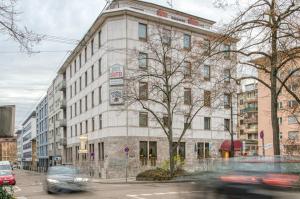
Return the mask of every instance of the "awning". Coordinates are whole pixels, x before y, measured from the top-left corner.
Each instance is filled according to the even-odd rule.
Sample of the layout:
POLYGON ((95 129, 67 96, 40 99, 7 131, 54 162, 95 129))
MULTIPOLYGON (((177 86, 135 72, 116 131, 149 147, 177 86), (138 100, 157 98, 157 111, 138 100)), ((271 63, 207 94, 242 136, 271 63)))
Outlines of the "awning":
MULTIPOLYGON (((223 142, 220 147, 221 150, 226 151, 230 151, 231 149, 231 142, 230 140, 227 140, 223 141, 223 142)), ((242 142, 239 140, 234 140, 234 150, 236 151, 240 151, 242 147, 242 142)))

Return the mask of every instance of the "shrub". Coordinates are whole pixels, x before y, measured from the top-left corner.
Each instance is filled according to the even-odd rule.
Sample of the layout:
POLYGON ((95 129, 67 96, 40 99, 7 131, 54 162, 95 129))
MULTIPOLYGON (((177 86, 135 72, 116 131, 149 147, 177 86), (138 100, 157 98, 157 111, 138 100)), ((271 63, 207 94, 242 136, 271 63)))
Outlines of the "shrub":
POLYGON ((3 199, 15 199, 15 197, 13 195, 13 187, 11 186, 8 187, 0 186, 0 198, 3 199))
POLYGON ((136 178, 137 180, 144 181, 159 181, 170 180, 171 178, 171 176, 169 170, 166 170, 161 168, 157 168, 155 169, 147 170, 138 174, 136 178))

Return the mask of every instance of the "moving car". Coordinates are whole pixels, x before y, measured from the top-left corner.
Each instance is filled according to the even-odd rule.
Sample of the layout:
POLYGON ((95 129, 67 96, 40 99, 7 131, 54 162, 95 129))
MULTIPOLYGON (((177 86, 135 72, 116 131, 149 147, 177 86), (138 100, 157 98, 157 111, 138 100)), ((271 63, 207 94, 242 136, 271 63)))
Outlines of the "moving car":
POLYGON ((44 185, 44 188, 49 194, 54 193, 65 191, 82 191, 86 190, 88 179, 80 175, 79 171, 76 167, 70 166, 54 166, 49 168, 47 173, 46 178, 44 185))
POLYGON ((2 170, 0 170, 0 186, 7 185, 15 185, 16 183, 15 174, 12 173, 12 171, 2 170))

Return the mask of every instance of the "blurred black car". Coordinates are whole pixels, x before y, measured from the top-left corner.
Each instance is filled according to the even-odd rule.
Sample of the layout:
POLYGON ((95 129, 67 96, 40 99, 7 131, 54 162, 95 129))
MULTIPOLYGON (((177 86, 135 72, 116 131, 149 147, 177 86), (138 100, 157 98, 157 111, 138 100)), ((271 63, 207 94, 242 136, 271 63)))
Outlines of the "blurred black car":
POLYGON ((218 174, 213 184, 214 194, 215 192, 215 198, 245 199, 253 198, 258 199, 284 198, 295 199, 300 199, 300 158, 294 157, 287 157, 282 156, 278 157, 243 157, 235 158, 223 161, 223 162, 218 171, 218 174))
POLYGON ((46 177, 44 185, 44 188, 49 194, 54 193, 68 191, 82 191, 86 190, 87 182, 88 182, 88 178, 86 178, 81 175, 80 174, 78 169, 72 166, 54 166, 49 168, 46 177))

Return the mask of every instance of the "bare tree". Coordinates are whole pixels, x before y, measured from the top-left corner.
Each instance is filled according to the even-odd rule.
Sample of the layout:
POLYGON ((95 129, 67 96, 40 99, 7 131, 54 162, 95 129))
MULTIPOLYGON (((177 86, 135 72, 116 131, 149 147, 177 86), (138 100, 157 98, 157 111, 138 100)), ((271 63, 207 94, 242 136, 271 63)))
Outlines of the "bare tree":
POLYGON ((279 127, 277 115, 278 99, 279 95, 285 90, 288 94, 292 96, 299 102, 299 93, 295 92, 289 88, 290 80, 297 74, 299 74, 300 69, 299 64, 297 67, 297 61, 300 57, 300 51, 299 47, 300 39, 300 8, 299 1, 295 0, 257 0, 253 1, 249 1, 249 5, 239 13, 237 17, 228 25, 226 26, 224 35, 242 39, 237 49, 230 49, 230 52, 235 53, 239 56, 240 63, 242 66, 258 70, 259 76, 251 75, 246 75, 236 80, 239 81, 246 79, 254 79, 270 90, 271 96, 270 105, 271 103, 271 118, 273 130, 273 143, 274 155, 280 155, 279 131, 279 127))
POLYGON ((20 13, 15 9, 17 1, 18 0, 1 0, 0 3, 0 33, 7 35, 18 43, 19 43, 21 50, 24 50, 30 53, 34 44, 40 42, 42 38, 42 37, 36 34, 29 30, 25 26, 23 30, 17 24, 17 18, 20 13))
POLYGON ((174 156, 181 141, 191 126, 193 120, 201 110, 206 110, 208 115, 215 109, 219 107, 221 97, 223 97, 223 90, 219 87, 220 77, 224 80, 224 73, 220 72, 224 69, 224 63, 219 65, 214 64, 213 72, 210 68, 213 62, 210 57, 207 41, 200 38, 191 38, 166 27, 153 25, 150 29, 147 41, 141 48, 132 53, 132 62, 133 67, 127 72, 126 81, 126 98, 131 106, 138 106, 150 113, 156 123, 166 135, 169 144, 170 172, 173 176, 175 168, 174 156), (176 128, 175 124, 181 123, 183 128, 176 128))

